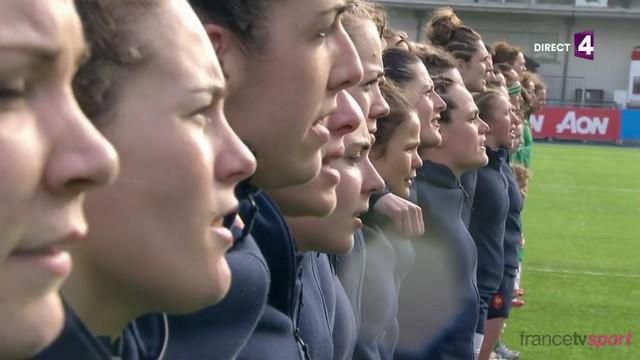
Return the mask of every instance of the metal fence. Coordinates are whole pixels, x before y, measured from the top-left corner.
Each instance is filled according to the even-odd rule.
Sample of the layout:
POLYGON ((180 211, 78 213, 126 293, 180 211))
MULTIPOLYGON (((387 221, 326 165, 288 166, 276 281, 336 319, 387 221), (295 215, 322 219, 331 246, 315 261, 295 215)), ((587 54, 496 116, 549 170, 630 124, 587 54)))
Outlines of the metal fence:
POLYGON ((570 107, 614 108, 619 108, 618 104, 612 101, 605 101, 604 98, 600 99, 592 99, 589 96, 593 90, 597 91, 600 89, 588 89, 584 77, 568 77, 564 78, 561 76, 546 76, 542 78, 547 86, 547 104, 551 106, 570 107), (564 97, 562 91, 564 83, 564 97))

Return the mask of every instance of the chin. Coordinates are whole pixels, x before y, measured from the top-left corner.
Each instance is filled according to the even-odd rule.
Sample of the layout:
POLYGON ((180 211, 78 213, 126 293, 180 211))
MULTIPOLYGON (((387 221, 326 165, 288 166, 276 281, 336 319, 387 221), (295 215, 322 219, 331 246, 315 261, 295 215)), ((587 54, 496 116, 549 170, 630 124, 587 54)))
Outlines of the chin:
MULTIPOLYGON (((190 278, 186 278, 180 282, 181 289, 177 283, 173 289, 165 288, 158 292, 158 297, 166 296, 166 301, 160 301, 160 306, 154 311, 176 314, 187 314, 195 312, 216 304, 223 299, 229 291, 231 283, 231 272, 226 260, 222 261, 218 261, 209 271, 208 276, 204 276, 204 272, 198 279, 190 278)), ((175 282, 179 279, 173 279, 175 282)))
POLYGON ((276 164, 272 163, 268 164, 258 165, 256 172, 252 178, 252 183, 261 188, 266 189, 279 189, 292 186, 300 185, 308 182, 319 174, 321 167, 321 159, 319 151, 316 156, 312 158, 296 158, 282 159, 276 164))
POLYGON ((338 242, 336 242, 332 249, 329 252, 336 255, 340 255, 345 254, 351 251, 354 245, 354 241, 352 233, 350 236, 346 237, 338 242))
POLYGON ((214 282, 212 282, 212 291, 210 299, 206 301, 204 307, 212 305, 222 300, 226 296, 229 291, 231 284, 231 279, 232 275, 226 258, 222 257, 222 260, 217 263, 216 268, 216 272, 214 276, 214 282))
POLYGON ((4 314, 4 310, 0 310, 3 314, 3 322, 12 324, 11 326, 0 330, 0 359, 23 359, 34 355, 41 351, 54 341, 60 333, 64 324, 64 314, 62 304, 58 293, 51 293, 37 301, 21 304, 20 308, 12 309, 11 314, 4 314))
POLYGON ((485 167, 488 163, 489 161, 487 156, 486 155, 482 157, 481 157, 478 162, 478 168, 485 167))

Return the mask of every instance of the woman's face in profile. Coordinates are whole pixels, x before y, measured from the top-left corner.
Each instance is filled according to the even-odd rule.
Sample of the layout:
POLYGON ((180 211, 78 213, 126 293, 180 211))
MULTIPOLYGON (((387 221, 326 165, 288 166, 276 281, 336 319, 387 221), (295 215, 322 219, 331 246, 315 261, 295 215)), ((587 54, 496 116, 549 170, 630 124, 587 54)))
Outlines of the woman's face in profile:
POLYGON ((117 174, 117 158, 114 150, 81 113, 71 90, 72 78, 86 52, 82 30, 72 0, 3 0, 0 4, 0 178, 0 304, 0 358, 5 359, 29 357, 53 340, 63 326, 63 311, 57 291, 71 269, 71 258, 64 248, 86 235, 87 227, 83 212, 83 199, 87 190, 110 183, 117 174))
POLYGON ((223 111, 226 84, 214 50, 198 18, 185 0, 163 1, 146 13, 133 30, 143 49, 149 50, 144 65, 133 69, 120 85, 118 111, 99 128, 118 151, 122 165, 120 177, 113 185, 87 196, 87 212, 90 228, 89 240, 76 248, 83 261, 82 273, 96 273, 133 298, 140 299, 140 307, 171 312, 190 312, 215 303, 225 295, 230 285, 230 271, 224 255, 233 242, 231 232, 223 226, 223 218, 237 209, 238 202, 234 194, 235 185, 255 172, 255 159, 229 126, 223 111))

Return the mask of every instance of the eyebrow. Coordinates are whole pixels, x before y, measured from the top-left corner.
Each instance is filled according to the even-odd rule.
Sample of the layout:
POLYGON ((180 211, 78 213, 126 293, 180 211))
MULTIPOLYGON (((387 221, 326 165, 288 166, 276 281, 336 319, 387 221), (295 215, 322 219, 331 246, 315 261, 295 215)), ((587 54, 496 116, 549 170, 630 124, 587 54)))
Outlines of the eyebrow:
POLYGON ((54 61, 60 57, 61 51, 58 49, 50 47, 29 44, 19 45, 6 45, 4 46, 0 44, 0 51, 5 52, 5 51, 10 52, 18 53, 23 56, 31 58, 32 62, 36 64, 41 63, 50 63, 54 61))
POLYGON ((199 87, 195 87, 189 92, 194 93, 199 93, 204 92, 212 95, 212 96, 214 100, 219 99, 226 98, 227 94, 227 89, 224 87, 218 85, 214 85, 213 84, 199 87))
POLYGON ((320 13, 320 16, 325 16, 329 15, 334 14, 337 16, 341 15, 350 9, 354 6, 354 1, 352 0, 347 0, 347 1, 340 4, 334 6, 328 9, 324 10, 320 13))
POLYGON ((349 148, 358 148, 362 150, 360 151, 366 151, 370 149, 371 147, 371 143, 368 141, 360 141, 358 142, 350 143, 349 148))

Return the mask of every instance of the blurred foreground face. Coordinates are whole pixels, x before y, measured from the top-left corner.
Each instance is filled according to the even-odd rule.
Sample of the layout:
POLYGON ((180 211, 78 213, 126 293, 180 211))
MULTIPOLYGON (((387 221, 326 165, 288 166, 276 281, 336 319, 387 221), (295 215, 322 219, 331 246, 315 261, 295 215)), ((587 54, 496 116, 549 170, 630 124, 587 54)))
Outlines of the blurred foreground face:
POLYGON ((367 212, 369 198, 372 193, 383 189, 384 183, 369 160, 368 154, 371 147, 371 137, 363 117, 358 129, 344 137, 345 152, 344 156, 333 161, 332 165, 340 174, 340 182, 336 188, 337 204, 333 212, 325 217, 310 217, 286 218, 297 241, 298 248, 303 251, 317 251, 336 254, 348 252, 353 246, 353 233, 363 225, 358 215, 367 212))
POLYGON ((223 217, 236 210, 238 202, 234 195, 234 186, 255 171, 255 159, 230 128, 223 112, 225 89, 224 77, 210 41, 192 9, 185 0, 164 0, 145 13, 132 32, 148 55, 143 65, 135 68, 121 82, 117 111, 99 128, 120 154, 122 167, 119 179, 111 186, 96 192, 87 198, 87 212, 90 228, 88 241, 75 247, 74 254, 78 259, 78 271, 73 273, 64 293, 82 318, 97 335, 111 335, 119 330, 112 322, 122 326, 142 312, 191 312, 215 303, 225 295, 230 285, 230 271, 224 255, 233 242, 231 232, 223 227, 223 217), (101 321, 97 312, 84 308, 82 302, 97 304, 110 308, 122 318, 101 321))
POLYGON ((104 185, 113 180, 117 171, 117 158, 113 149, 81 113, 71 90, 72 78, 86 50, 80 23, 71 0, 3 0, 0 5, 0 320, 0 359, 23 359, 40 350, 55 338, 63 325, 63 311, 57 290, 71 269, 71 257, 60 248, 85 236, 87 228, 82 208, 85 192, 94 187, 104 185))

